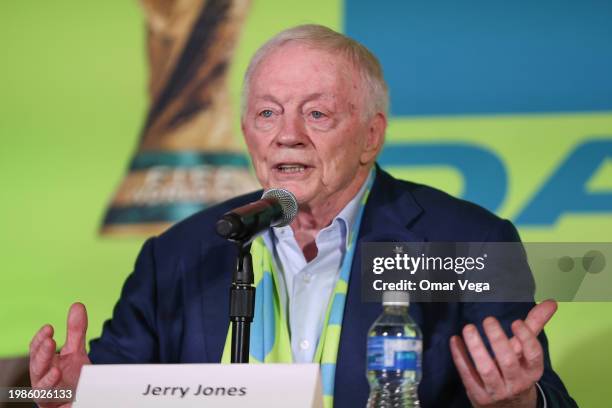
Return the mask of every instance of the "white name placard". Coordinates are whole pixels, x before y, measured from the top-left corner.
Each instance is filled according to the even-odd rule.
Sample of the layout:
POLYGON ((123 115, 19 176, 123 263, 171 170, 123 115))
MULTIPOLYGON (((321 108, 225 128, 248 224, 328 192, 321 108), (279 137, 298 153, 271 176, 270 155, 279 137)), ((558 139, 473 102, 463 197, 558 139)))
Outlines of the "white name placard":
POLYGON ((322 396, 319 366, 314 364, 157 364, 155 365, 87 365, 83 367, 77 388, 74 408, 109 407, 228 407, 263 407, 322 408, 322 396))

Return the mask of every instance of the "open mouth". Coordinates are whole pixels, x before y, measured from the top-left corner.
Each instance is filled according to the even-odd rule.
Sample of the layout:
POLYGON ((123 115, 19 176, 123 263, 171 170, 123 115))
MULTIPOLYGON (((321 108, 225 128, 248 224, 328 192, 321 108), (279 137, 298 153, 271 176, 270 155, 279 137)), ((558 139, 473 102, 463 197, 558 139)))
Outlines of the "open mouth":
POLYGON ((282 163, 275 166, 275 169, 281 173, 285 174, 302 173, 306 171, 310 166, 298 163, 282 163))

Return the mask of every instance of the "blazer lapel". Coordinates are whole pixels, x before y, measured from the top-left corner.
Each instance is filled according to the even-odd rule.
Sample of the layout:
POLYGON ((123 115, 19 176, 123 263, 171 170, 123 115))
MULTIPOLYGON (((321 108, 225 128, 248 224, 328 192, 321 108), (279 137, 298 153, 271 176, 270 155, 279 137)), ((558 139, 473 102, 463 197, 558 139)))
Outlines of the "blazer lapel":
MULTIPOLYGON (((352 263, 352 267, 344 313, 336 369, 334 400, 336 406, 363 406, 368 396, 369 388, 366 378, 366 350, 367 334, 370 327, 383 310, 379 303, 364 303, 361 299, 361 242, 420 242, 424 239, 410 231, 409 226, 423 211, 406 188, 377 166, 376 171, 376 178, 366 205, 359 232, 358 243, 352 263)), ((409 312, 418 325, 422 325, 422 312, 419 304, 413 304, 409 312)))

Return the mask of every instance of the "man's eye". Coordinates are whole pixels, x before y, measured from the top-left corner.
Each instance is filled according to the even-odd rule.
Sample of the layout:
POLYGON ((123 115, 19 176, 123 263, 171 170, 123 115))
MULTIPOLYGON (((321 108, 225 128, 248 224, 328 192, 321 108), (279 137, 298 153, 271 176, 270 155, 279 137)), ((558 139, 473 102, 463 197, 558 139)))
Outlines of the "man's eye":
POLYGON ((270 118, 272 116, 273 112, 270 110, 263 110, 259 115, 265 118, 270 118))
POLYGON ((311 114, 312 118, 317 119, 323 118, 325 116, 322 112, 318 111, 313 111, 309 114, 311 114))

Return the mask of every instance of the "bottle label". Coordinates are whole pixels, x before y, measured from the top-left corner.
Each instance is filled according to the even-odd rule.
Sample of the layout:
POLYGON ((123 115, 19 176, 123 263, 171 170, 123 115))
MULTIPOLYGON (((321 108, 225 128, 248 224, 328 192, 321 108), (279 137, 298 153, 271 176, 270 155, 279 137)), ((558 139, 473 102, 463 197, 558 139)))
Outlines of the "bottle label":
POLYGON ((376 336, 368 338, 367 355, 368 353, 368 370, 401 370, 420 371, 422 347, 422 340, 411 337, 397 337, 376 336))

